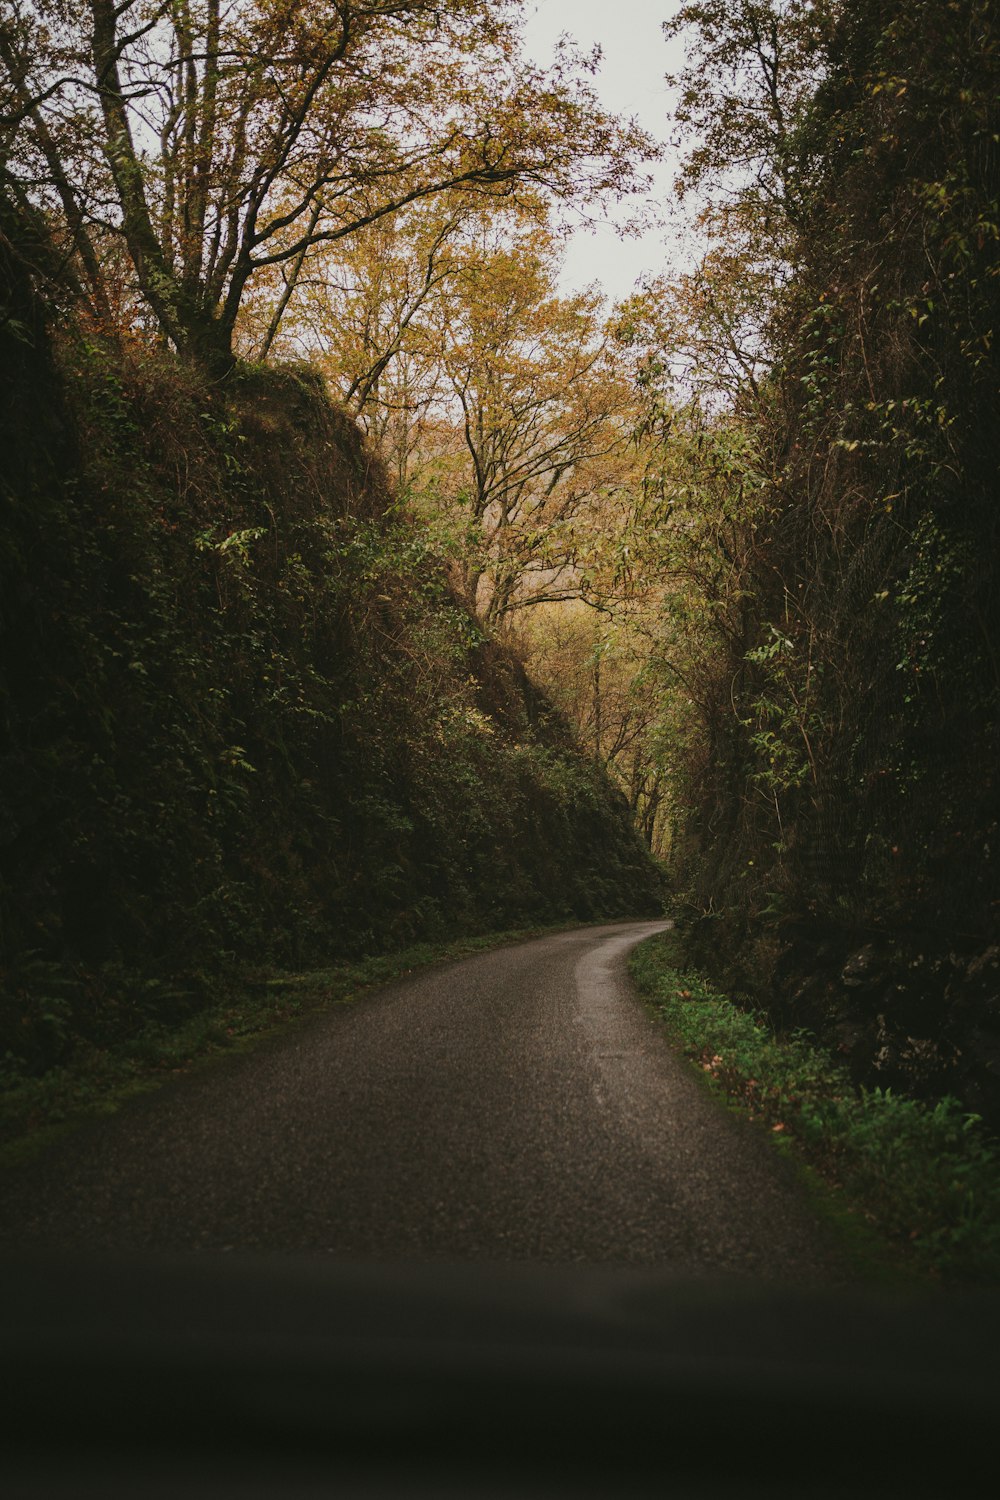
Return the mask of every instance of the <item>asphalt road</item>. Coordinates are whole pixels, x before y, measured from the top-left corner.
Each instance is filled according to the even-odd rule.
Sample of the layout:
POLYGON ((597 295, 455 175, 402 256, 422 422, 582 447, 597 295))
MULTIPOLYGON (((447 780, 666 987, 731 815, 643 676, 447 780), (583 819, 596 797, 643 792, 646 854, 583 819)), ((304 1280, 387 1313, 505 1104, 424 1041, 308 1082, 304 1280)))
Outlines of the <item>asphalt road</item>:
POLYGON ((644 922, 575 930, 490 952, 413 975, 303 1024, 255 1051, 183 1079, 64 1140, 45 1157, 0 1178, 0 1246, 7 1249, 320 1252, 351 1259, 528 1261, 656 1266, 683 1274, 747 1275, 785 1282, 836 1284, 847 1276, 789 1168, 762 1134, 714 1103, 672 1051, 626 978, 627 951, 663 924, 644 922))

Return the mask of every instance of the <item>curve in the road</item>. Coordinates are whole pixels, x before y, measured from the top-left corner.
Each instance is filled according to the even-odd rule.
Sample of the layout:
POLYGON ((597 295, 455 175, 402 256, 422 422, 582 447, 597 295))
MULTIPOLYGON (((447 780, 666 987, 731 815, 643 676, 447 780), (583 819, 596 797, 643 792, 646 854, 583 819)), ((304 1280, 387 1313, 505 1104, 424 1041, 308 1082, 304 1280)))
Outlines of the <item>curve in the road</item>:
POLYGON ((674 1053, 629 984, 625 964, 629 948, 664 925, 646 922, 580 929, 489 952, 410 977, 325 1014, 240 1058, 177 1082, 113 1118, 93 1125, 0 1183, 0 1244, 7 1248, 310 1251, 352 1258, 514 1260, 656 1265, 684 1273, 746 1274, 787 1281, 828 1282, 843 1279, 842 1266, 788 1166, 756 1130, 718 1107, 674 1053))

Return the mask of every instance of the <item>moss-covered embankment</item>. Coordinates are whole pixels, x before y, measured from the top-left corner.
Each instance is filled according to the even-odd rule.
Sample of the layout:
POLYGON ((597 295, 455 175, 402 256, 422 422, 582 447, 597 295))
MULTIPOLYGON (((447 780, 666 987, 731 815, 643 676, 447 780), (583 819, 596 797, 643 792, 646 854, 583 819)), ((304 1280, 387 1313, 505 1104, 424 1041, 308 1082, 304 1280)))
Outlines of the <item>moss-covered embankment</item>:
POLYGON ((308 371, 242 370, 216 388, 149 347, 119 350, 70 328, 50 335, 23 263, 4 254, 0 450, 9 457, 0 495, 0 1054, 15 1074, 59 1064, 80 1044, 110 1045, 149 1024, 183 1020, 205 1003, 222 973, 268 963, 299 965, 403 946, 417 940, 539 922, 655 912, 659 881, 630 825, 624 806, 514 660, 486 639, 455 598, 417 529, 397 512, 378 465, 308 371))

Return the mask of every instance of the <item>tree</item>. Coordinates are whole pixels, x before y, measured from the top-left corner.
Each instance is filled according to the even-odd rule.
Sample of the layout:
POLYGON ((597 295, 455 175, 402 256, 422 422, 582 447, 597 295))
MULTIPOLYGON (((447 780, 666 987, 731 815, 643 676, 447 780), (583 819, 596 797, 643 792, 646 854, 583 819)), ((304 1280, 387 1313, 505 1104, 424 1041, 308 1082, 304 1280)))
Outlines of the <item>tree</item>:
POLYGON ((833 28, 838 0, 696 0, 681 6, 663 27, 668 40, 683 38, 687 44, 684 68, 666 80, 676 92, 675 122, 691 143, 676 185, 681 193, 708 189, 712 196, 707 215, 713 221, 740 221, 740 231, 759 241, 763 235, 776 244, 787 243, 786 226, 800 221, 810 168, 808 140, 799 127, 823 70, 824 52, 833 28))
POLYGON ((639 627, 634 608, 621 619, 611 600, 605 600, 603 609, 588 607, 581 601, 569 601, 534 612, 518 629, 518 641, 532 672, 570 723, 598 765, 610 775, 628 801, 634 824, 654 853, 664 852, 665 760, 660 742, 663 713, 662 682, 651 664, 648 638, 639 627))
POLYGON ((686 393, 762 416, 759 385, 773 359, 793 277, 800 262, 800 232, 819 169, 817 143, 808 123, 811 101, 823 74, 838 7, 834 0, 697 0, 681 6, 663 28, 669 40, 684 38, 687 48, 684 66, 666 80, 675 92, 675 121, 688 145, 675 185, 680 202, 693 203, 698 239, 709 242, 692 271, 651 279, 638 306, 640 319, 654 317, 658 346, 670 351, 671 374, 682 379, 686 393))
POLYGON ((407 492, 411 467, 425 437, 432 406, 444 398, 442 377, 430 331, 434 304, 447 280, 455 276, 463 263, 462 229, 481 209, 460 192, 439 194, 368 226, 336 245, 315 247, 298 277, 297 293, 278 331, 277 314, 288 290, 279 277, 277 287, 264 282, 259 289, 261 308, 247 306, 244 317, 266 332, 241 335, 261 355, 272 346, 280 355, 306 357, 320 368, 338 398, 356 418, 393 472, 400 496, 407 492))
MULTIPOLYGON (((313 247, 336 243, 412 204, 449 190, 511 199, 525 188, 576 199, 633 189, 637 162, 654 149, 648 139, 603 113, 574 60, 546 74, 518 59, 515 5, 507 0, 453 0, 445 6, 425 0, 315 0, 122 0, 70 0, 66 21, 57 0, 41 0, 44 26, 4 26, 14 40, 3 58, 25 100, 17 123, 30 155, 48 160, 50 184, 72 176, 52 155, 72 136, 105 161, 99 194, 112 197, 111 223, 127 247, 139 289, 163 334, 184 353, 220 373, 230 367, 238 312, 255 278, 275 267, 285 267, 290 295, 313 247)), ((97 203, 74 198, 72 223, 97 215, 97 203)))
POLYGON ((454 415, 450 441, 429 471, 439 494, 450 495, 452 512, 462 516, 461 586, 480 617, 493 628, 518 610, 577 596, 586 589, 588 550, 597 515, 612 501, 622 481, 622 464, 632 427, 632 388, 602 327, 600 299, 591 292, 560 299, 555 290, 556 252, 551 233, 540 227, 505 228, 485 217, 475 241, 470 239, 460 270, 443 285, 434 311, 435 360, 443 373, 454 415))

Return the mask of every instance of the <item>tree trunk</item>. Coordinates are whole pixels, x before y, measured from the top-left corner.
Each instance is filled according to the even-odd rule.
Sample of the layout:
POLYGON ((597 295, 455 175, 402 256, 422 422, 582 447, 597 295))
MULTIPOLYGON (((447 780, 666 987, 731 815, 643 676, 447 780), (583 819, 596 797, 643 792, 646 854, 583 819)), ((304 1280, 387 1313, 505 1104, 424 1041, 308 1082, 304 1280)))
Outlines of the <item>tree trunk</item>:
POLYGON ((137 154, 118 65, 117 12, 110 0, 89 0, 94 23, 93 54, 99 97, 106 130, 106 152, 121 210, 124 236, 140 287, 165 334, 184 357, 189 358, 216 379, 224 378, 234 367, 231 320, 215 317, 175 274, 154 229, 145 190, 144 167, 137 154))

